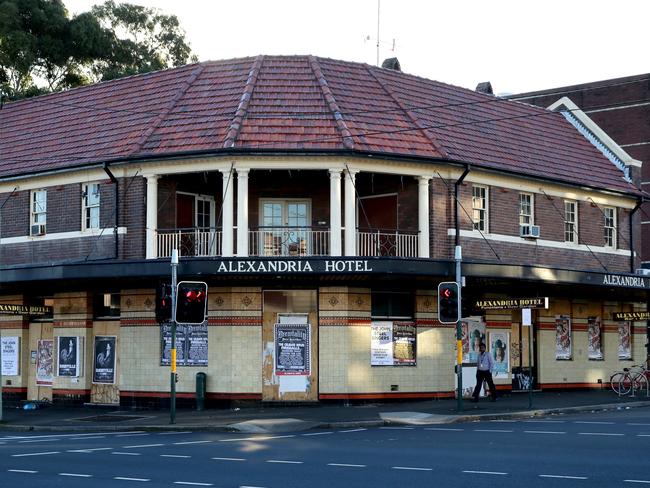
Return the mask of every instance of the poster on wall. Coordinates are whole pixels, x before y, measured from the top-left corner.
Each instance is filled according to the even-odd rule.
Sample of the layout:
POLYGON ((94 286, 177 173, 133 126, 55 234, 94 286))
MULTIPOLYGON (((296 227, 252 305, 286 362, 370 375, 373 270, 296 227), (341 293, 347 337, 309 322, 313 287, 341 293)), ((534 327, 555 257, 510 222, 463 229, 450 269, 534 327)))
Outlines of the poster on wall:
POLYGON ((416 327, 414 323, 393 322, 393 365, 398 366, 416 366, 416 327))
POLYGON ((82 363, 81 356, 82 351, 81 342, 82 338, 75 336, 59 336, 57 339, 58 342, 57 347, 57 375, 64 377, 77 377, 81 376, 81 367, 82 363))
POLYGON ((311 340, 310 333, 311 328, 309 323, 276 323, 274 327, 275 353, 275 375, 309 376, 311 372, 310 344, 311 340))
POLYGON ((469 351, 470 347, 469 334, 469 323, 464 319, 461 323, 461 333, 462 355, 462 363, 469 363, 469 351))
POLYGON ((53 381, 53 350, 54 340, 44 340, 40 339, 37 343, 36 381, 36 384, 40 386, 51 386, 53 381))
POLYGON ((490 352, 494 360, 494 365, 493 374, 494 378, 504 377, 508 377, 510 369, 509 362, 510 354, 508 344, 509 346, 509 333, 505 332, 489 332, 489 344, 490 352))
POLYGON ((587 333, 588 331, 588 359, 593 360, 603 360, 602 343, 602 329, 599 317, 593 316, 588 318, 587 333))
POLYGON ((95 336, 94 341, 93 379, 92 382, 102 384, 115 384, 116 347, 116 336, 95 336))
POLYGON ((392 322, 371 322, 371 366, 393 366, 393 326, 392 322))
POLYGON ((570 317, 565 315, 558 315, 556 318, 556 360, 568 360, 572 359, 571 321, 570 317))
POLYGON ((1 367, 1 372, 2 376, 17 376, 20 372, 20 337, 2 337, 0 345, 2 362, 1 367))
POLYGON ((618 326, 618 358, 622 360, 632 360, 632 346, 631 323, 629 322, 620 322, 618 326))
MULTIPOLYGON (((178 324, 176 330, 177 366, 206 366, 208 363, 208 327, 207 321, 199 325, 192 325, 178 324)), ((171 337, 171 323, 163 323, 160 330, 161 334, 161 366, 170 366, 171 337)))
POLYGON ((464 355, 463 359, 463 363, 477 363, 479 352, 479 345, 482 343, 486 343, 486 326, 483 321, 474 319, 467 319, 467 339, 468 347, 467 356, 464 355))

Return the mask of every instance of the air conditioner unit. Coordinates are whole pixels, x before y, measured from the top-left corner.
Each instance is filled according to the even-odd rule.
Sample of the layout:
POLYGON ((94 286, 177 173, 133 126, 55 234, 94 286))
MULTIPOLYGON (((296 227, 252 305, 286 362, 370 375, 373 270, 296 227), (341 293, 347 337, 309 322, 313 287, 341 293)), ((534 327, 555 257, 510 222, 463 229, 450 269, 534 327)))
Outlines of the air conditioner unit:
POLYGON ((540 228, 538 225, 522 224, 520 226, 520 236, 527 238, 540 238, 540 228))
POLYGON ((31 225, 31 234, 32 236, 39 235, 44 235, 46 232, 46 224, 35 224, 31 225))
POLYGON ((638 274, 646 276, 650 275, 650 269, 644 268, 640 268, 635 270, 635 274, 638 274))

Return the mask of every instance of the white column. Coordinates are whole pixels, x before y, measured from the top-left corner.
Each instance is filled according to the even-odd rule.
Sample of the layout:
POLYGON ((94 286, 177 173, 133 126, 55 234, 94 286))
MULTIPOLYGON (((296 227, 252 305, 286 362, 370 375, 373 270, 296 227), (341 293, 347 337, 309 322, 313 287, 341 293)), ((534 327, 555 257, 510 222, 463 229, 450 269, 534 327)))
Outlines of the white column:
POLYGON ((342 249, 341 206, 341 170, 337 169, 329 169, 330 179, 330 256, 341 256, 342 249))
POLYGON ((155 259, 158 257, 157 252, 157 227, 158 191, 158 175, 145 175, 147 192, 146 193, 146 259, 155 259))
POLYGON ((231 170, 221 170, 223 179, 222 204, 222 250, 221 255, 225 257, 233 257, 233 239, 234 235, 233 228, 233 180, 231 170))
POLYGON ((355 206, 356 200, 356 194, 354 182, 357 170, 347 170, 345 176, 345 193, 344 197, 345 229, 345 256, 354 256, 357 254, 356 243, 356 210, 355 206))
POLYGON ((430 226, 429 217, 430 213, 429 192, 429 185, 430 177, 426 176, 420 176, 418 179, 418 224, 419 228, 418 251, 418 257, 423 258, 429 258, 429 232, 430 226))
POLYGON ((238 168, 237 171, 237 256, 247 257, 249 255, 248 242, 248 182, 249 168, 238 168))

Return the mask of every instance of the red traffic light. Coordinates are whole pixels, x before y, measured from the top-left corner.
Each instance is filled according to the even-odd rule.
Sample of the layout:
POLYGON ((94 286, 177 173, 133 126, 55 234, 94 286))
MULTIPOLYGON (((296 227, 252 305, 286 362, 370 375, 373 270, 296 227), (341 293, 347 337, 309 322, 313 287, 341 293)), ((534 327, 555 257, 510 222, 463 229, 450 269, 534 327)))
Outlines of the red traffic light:
POLYGON ((190 324, 201 324, 207 319, 207 284, 203 282, 180 281, 177 286, 177 301, 175 309, 175 319, 177 323, 190 324))

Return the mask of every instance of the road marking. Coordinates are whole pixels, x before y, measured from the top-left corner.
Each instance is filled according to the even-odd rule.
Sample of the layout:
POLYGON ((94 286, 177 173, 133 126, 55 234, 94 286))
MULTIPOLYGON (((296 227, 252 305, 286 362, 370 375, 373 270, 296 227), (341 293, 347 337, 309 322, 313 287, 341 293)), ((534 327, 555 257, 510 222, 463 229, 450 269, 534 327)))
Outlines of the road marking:
POLYGON ((81 437, 87 436, 106 435, 111 435, 133 433, 139 433, 143 431, 126 431, 124 432, 96 432, 85 434, 80 433, 72 434, 54 434, 50 435, 28 436, 16 436, 4 437, 4 439, 11 440, 29 439, 42 438, 50 438, 54 437, 58 438, 81 437))
POLYGON ((650 434, 637 434, 637 437, 650 437, 650 434))
POLYGON ((505 433, 512 433, 513 431, 514 430, 498 429, 474 429, 475 432, 495 432, 500 433, 498 432, 505 433))
POLYGON ((173 435, 186 434, 190 434, 193 432, 189 431, 180 431, 178 432, 165 432, 157 433, 157 435, 173 435))
POLYGON ((380 430, 412 430, 415 428, 413 427, 380 427, 380 430))
POLYGON ((127 449, 135 448, 139 448, 158 447, 163 446, 165 445, 160 443, 158 444, 154 444, 138 445, 126 446, 122 446, 122 448, 127 449))
POLYGON ((243 458, 238 458, 220 457, 214 457, 210 459, 224 461, 245 461, 245 459, 243 458))
POLYGON ((89 437, 78 437, 70 438, 70 440, 78 440, 95 439, 103 439, 107 437, 105 436, 91 436, 89 437))
POLYGON ((625 425, 636 426, 650 426, 650 423, 628 423, 625 425))
POLYGON ((265 461, 268 463, 287 464, 303 464, 305 463, 301 461, 297 461, 279 460, 269 460, 265 461))
POLYGON ((174 484, 186 485, 199 486, 213 486, 213 484, 211 483, 190 482, 181 481, 175 481, 174 484))
POLYGON ((464 431, 464 429, 458 428, 426 428, 423 430, 436 431, 464 431))
POLYGON ((38 471, 30 470, 11 469, 6 470, 9 472, 20 473, 33 474, 38 473, 38 471))
POLYGON ((130 481, 147 482, 151 480, 149 479, 139 478, 123 477, 115 477, 112 479, 119 480, 130 481))
POLYGON ((102 448, 94 448, 84 449, 68 450, 65 452, 78 453, 88 453, 96 451, 110 450, 114 449, 110 447, 104 447, 102 448))
POLYGON ((88 478, 93 476, 88 474, 70 473, 59 473, 57 474, 61 476, 75 477, 79 477, 88 478))
POLYGON ((349 433, 356 432, 365 431, 368 429, 364 428, 356 428, 358 429, 342 430, 338 432, 341 433, 349 433))
POLYGON ((497 475, 506 475, 509 473, 503 472, 484 471, 474 470, 464 470, 461 472, 471 474, 478 474, 497 475))
POLYGON ((133 437, 146 436, 151 435, 148 433, 134 433, 130 434, 125 434, 117 435, 116 437, 120 438, 127 437, 133 437))
POLYGON ((626 482, 633 483, 650 484, 650 481, 646 480, 637 480, 627 479, 622 481, 626 482))
POLYGON ((518 421, 516 420, 510 420, 492 419, 494 420, 489 420, 489 422, 500 423, 515 423, 518 421))
POLYGON ((566 434, 566 432, 558 431, 524 431, 524 433, 535 434, 566 434))
POLYGON ((615 422, 605 421, 575 421, 572 423, 579 424, 590 424, 609 425, 613 425, 614 423, 615 422))
POLYGON ((285 438, 292 438, 297 436, 295 435, 285 435, 281 436, 264 436, 256 437, 242 438, 220 439, 219 442, 231 442, 252 441, 260 441, 276 439, 285 438))
POLYGON ((343 467, 353 467, 364 468, 367 466, 365 465, 355 464, 351 464, 333 463, 329 463, 326 465, 330 466, 343 467))
POLYGON ((25 454, 16 454, 10 456, 12 457, 21 457, 36 456, 47 455, 58 454, 61 452, 59 451, 52 451, 48 452, 31 453, 25 454))
POLYGON ((124 452, 119 452, 115 451, 117 452, 112 452, 109 454, 114 455, 126 455, 135 456, 139 456, 141 455, 140 453, 124 452))
POLYGON ((162 454, 161 457, 176 458, 191 458, 191 456, 189 455, 176 455, 166 454, 162 454))
POLYGON ((254 486, 246 485, 242 485, 238 487, 241 488, 266 488, 264 487, 254 486))
POLYGON ((61 440, 56 438, 54 439, 43 439, 31 440, 27 440, 19 441, 19 443, 29 443, 46 442, 50 442, 57 441, 61 440))
POLYGON ((581 432, 577 434, 580 435, 585 435, 604 436, 623 436, 626 434, 620 433, 597 433, 585 432, 581 432))
POLYGON ((302 434, 302 436, 311 436, 326 435, 333 434, 333 432, 319 432, 315 433, 312 433, 302 434))
POLYGON ((431 471, 434 469, 430 468, 414 467, 413 467, 394 466, 390 469, 403 470, 423 471, 431 471))
POLYGON ((548 478, 572 479, 580 480, 584 480, 588 479, 587 477, 579 476, 558 475, 552 475, 540 474, 539 477, 548 478))
POLYGON ((565 421, 559 420, 524 420, 521 422, 526 423, 565 423, 565 421))
POLYGON ((208 440, 204 440, 200 441, 194 441, 178 442, 172 444, 174 445, 181 445, 198 444, 211 443, 214 441, 208 440))

